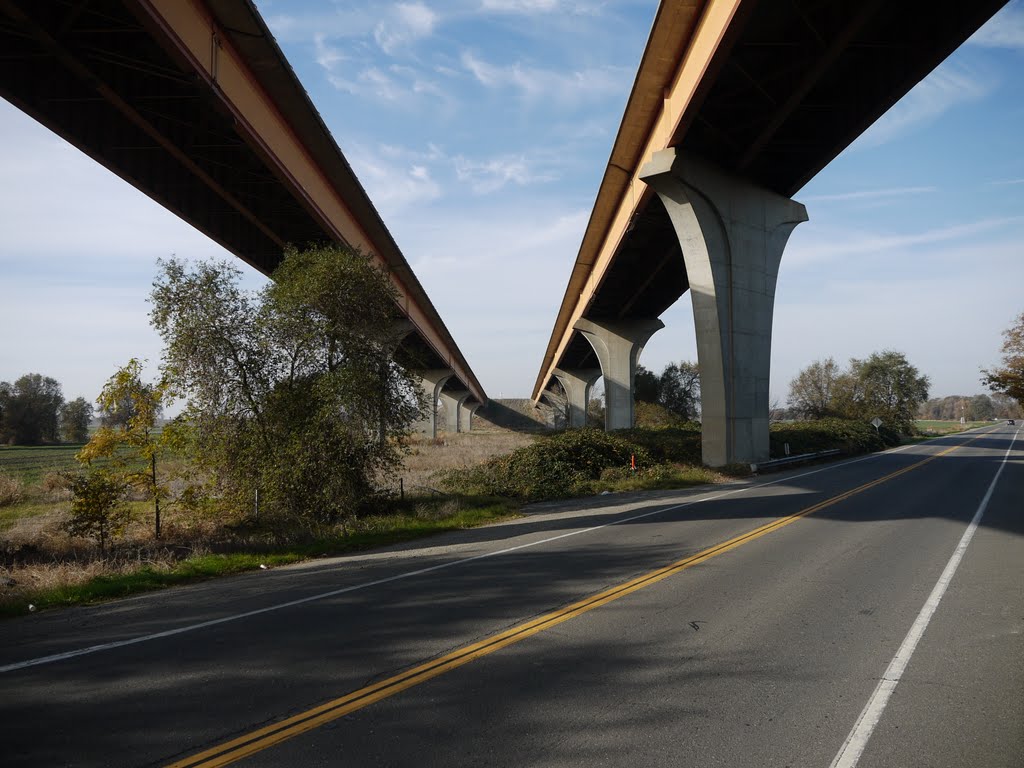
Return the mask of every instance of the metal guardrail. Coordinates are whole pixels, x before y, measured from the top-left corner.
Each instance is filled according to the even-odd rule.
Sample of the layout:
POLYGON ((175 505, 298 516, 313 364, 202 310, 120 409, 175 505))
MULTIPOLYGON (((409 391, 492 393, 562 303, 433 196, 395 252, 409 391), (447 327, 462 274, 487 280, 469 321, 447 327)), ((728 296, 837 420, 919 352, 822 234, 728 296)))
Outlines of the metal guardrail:
POLYGON ((838 455, 841 453, 841 449, 829 449, 822 451, 807 453, 759 462, 750 464, 751 472, 756 473, 760 471, 768 471, 790 465, 821 458, 838 455))

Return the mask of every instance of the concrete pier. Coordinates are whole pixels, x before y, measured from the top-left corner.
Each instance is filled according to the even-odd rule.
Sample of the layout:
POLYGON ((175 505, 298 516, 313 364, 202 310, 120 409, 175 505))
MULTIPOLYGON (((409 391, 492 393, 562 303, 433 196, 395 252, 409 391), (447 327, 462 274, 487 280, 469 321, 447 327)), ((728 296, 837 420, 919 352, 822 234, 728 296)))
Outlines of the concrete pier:
POLYGON ((782 253, 793 229, 808 218, 804 205, 734 176, 706 162, 671 148, 657 152, 641 171, 641 178, 657 192, 669 214, 682 249, 692 300, 702 392, 702 453, 704 463, 712 466, 763 461, 769 457, 768 413, 771 342, 775 290, 782 253))
POLYGON ((633 386, 637 364, 645 344, 656 331, 664 327, 664 322, 655 318, 618 323, 600 322, 584 319, 578 320, 574 326, 590 343, 598 358, 604 380, 606 404, 606 430, 632 428, 634 419, 633 386))

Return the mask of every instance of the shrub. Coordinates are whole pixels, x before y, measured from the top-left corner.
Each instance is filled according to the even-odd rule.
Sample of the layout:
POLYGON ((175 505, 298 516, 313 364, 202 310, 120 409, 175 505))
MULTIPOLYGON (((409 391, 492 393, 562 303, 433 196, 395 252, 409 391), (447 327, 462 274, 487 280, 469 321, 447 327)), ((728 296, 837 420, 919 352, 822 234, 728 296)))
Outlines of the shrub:
POLYGON ((24 487, 21 481, 3 472, 0 472, 0 507, 13 505, 18 503, 23 499, 24 493, 24 487))
POLYGON ((40 483, 40 486, 50 501, 65 501, 71 497, 71 493, 68 479, 63 473, 51 470, 44 475, 40 483))
POLYGON ((701 434, 701 425, 696 422, 679 421, 676 425, 656 428, 645 428, 639 427, 628 430, 621 430, 616 433, 645 449, 656 462, 700 465, 702 461, 701 434))
POLYGON ((495 458, 479 466, 463 470, 453 470, 442 474, 438 480, 451 491, 519 498, 532 501, 567 497, 585 491, 589 482, 599 479, 605 470, 615 467, 627 468, 633 456, 640 467, 654 463, 645 449, 619 434, 592 429, 568 430, 543 438, 531 445, 520 448, 505 456, 495 458))
POLYGON ((784 456, 784 444, 789 442, 791 454, 807 453, 837 448, 848 454, 857 454, 880 450, 899 443, 899 436, 891 430, 884 428, 878 431, 871 425, 861 421, 836 418, 827 418, 819 420, 773 424, 770 429, 771 456, 778 457, 784 456))
POLYGON ((120 477, 102 470, 94 470, 84 475, 69 476, 69 484, 73 495, 70 516, 63 526, 70 536, 93 538, 103 552, 110 540, 122 534, 130 518, 130 513, 124 501, 128 490, 126 482, 120 477))

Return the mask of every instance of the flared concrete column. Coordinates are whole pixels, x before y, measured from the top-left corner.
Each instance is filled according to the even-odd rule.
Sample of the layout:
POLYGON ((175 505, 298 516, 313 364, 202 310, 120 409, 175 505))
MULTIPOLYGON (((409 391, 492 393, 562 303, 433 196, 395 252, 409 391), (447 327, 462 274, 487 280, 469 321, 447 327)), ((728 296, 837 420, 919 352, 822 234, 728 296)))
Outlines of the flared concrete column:
POLYGON ((471 393, 467 391, 451 391, 441 393, 441 401, 444 405, 446 417, 446 431, 450 433, 457 433, 463 431, 460 421, 462 404, 470 397, 471 393))
POLYGON ((578 428, 586 426, 589 397, 593 385, 601 375, 601 369, 555 369, 553 373, 561 385, 566 394, 567 402, 567 419, 569 428, 578 428))
POLYGON ((564 391, 560 392, 552 389, 545 389, 540 396, 543 401, 552 409, 552 420, 550 426, 555 429, 561 429, 569 426, 569 406, 567 397, 564 395, 564 391))
POLYGON ((459 431, 467 433, 472 431, 473 418, 477 410, 481 407, 482 403, 474 401, 473 402, 465 401, 461 405, 459 411, 459 431))
POLYGON ((621 323, 609 323, 580 319, 574 324, 574 328, 586 338, 593 348, 598 358, 604 380, 606 407, 605 428, 609 430, 631 428, 634 421, 633 385, 638 361, 644 346, 654 332, 664 327, 662 320, 654 318, 621 323))
POLYGON ((441 390, 448 379, 454 375, 454 371, 446 368, 417 372, 421 379, 421 387, 428 404, 420 420, 414 424, 413 429, 433 438, 437 438, 437 403, 441 390))
POLYGON ((671 148, 656 153, 642 170, 641 178, 657 192, 668 212, 680 242, 692 297, 702 395, 702 451, 704 463, 712 466, 763 461, 769 456, 769 381, 774 297, 782 252, 794 227, 808 218, 804 205, 727 173, 705 161, 671 148))

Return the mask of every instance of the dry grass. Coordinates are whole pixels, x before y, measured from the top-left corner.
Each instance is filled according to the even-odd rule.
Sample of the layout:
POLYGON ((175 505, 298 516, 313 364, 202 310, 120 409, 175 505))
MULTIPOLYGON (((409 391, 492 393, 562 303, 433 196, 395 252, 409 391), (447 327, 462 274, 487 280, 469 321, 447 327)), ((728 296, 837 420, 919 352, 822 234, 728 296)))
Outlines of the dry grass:
MULTIPOLYGON (((119 577, 145 569, 162 572, 174 569, 185 557, 223 549, 224 532, 211 521, 198 520, 193 516, 178 517, 173 508, 163 511, 163 541, 153 540, 152 504, 136 501, 131 502, 132 521, 124 534, 108 552, 100 553, 93 542, 69 537, 62 527, 70 511, 70 495, 66 481, 56 469, 43 466, 29 481, 7 475, 11 482, 10 496, 18 500, 0 509, 0 606, 22 603, 45 591, 71 590, 101 577, 119 577)), ((509 432, 442 435, 441 439, 411 438, 401 475, 406 495, 431 497, 432 476, 438 471, 475 465, 533 442, 534 436, 509 432)), ((424 500, 413 507, 413 517, 429 524, 463 513, 460 500, 424 500)), ((235 531, 231 549, 245 548, 244 536, 235 531)))
POLYGON ((24 483, 19 479, 11 476, 4 472, 0 472, 0 507, 12 506, 20 502, 24 496, 24 483))
POLYGON ((430 493, 433 486, 435 473, 439 471, 474 466, 498 455, 503 455, 537 440, 535 435, 504 431, 499 432, 451 434, 443 435, 436 440, 420 437, 413 437, 408 444, 410 451, 399 474, 403 482, 405 491, 413 495, 430 493))

